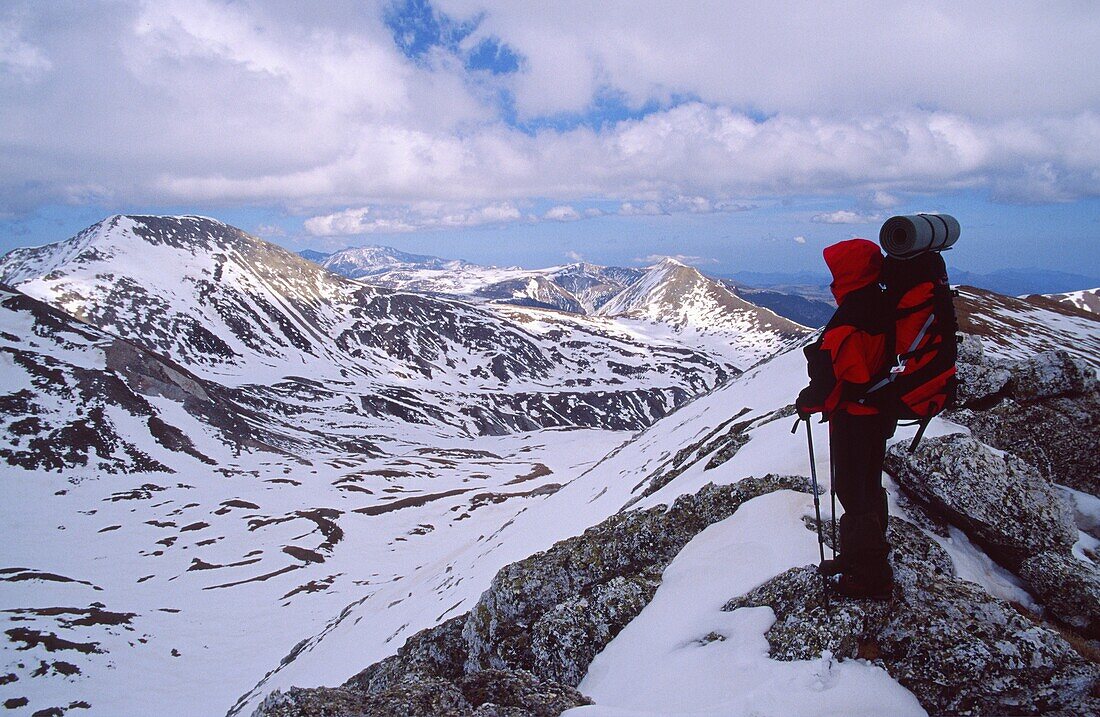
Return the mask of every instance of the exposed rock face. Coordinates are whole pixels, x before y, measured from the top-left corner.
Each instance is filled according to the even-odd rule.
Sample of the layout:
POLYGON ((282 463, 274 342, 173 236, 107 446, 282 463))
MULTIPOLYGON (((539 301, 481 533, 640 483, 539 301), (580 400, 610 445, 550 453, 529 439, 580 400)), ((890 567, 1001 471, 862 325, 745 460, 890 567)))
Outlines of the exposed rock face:
POLYGON ((462 633, 469 645, 466 672, 488 669, 526 669, 543 678, 574 684, 584 675, 592 658, 649 602, 659 583, 661 572, 689 540, 709 525, 732 515, 744 501, 776 490, 787 489, 810 492, 809 481, 803 477, 769 475, 762 478, 749 478, 729 487, 709 484, 693 496, 680 496, 671 507, 621 513, 586 531, 583 535, 560 542, 551 549, 502 568, 471 613, 462 633))
POLYGON ((489 670, 451 680, 440 678, 410 676, 377 693, 367 692, 345 686, 337 688, 292 689, 285 694, 277 692, 268 697, 254 714, 258 717, 316 717, 320 715, 339 715, 343 717, 554 717, 571 708, 592 703, 572 687, 544 682, 525 672, 489 670))
POLYGON ((379 693, 396 684, 408 674, 430 675, 453 680, 461 676, 466 656, 466 644, 462 636, 462 628, 468 616, 468 612, 448 620, 436 626, 417 633, 409 638, 396 655, 368 667, 347 681, 344 687, 370 693, 379 693))
POLYGON ((724 609, 771 606, 777 620, 766 634, 774 660, 814 659, 825 649, 842 658, 862 657, 876 661, 916 696, 930 714, 1040 714, 1063 710, 1068 714, 1096 714, 1100 704, 1091 694, 1100 677, 1100 667, 1082 658, 1062 637, 981 590, 977 585, 955 578, 946 552, 905 520, 892 519, 890 530, 896 585, 891 602, 841 600, 832 595, 827 608, 821 579, 811 567, 791 569, 743 596, 731 600, 724 609))
POLYGON ((365 715, 463 715, 520 717, 550 715, 589 702, 572 688, 582 680, 593 658, 645 607, 660 583, 662 572, 688 541, 711 524, 730 517, 745 501, 780 489, 810 492, 810 481, 803 477, 768 475, 762 478, 749 478, 731 486, 705 485, 697 494, 681 496, 671 506, 619 513, 579 535, 502 569, 472 611, 411 636, 397 654, 363 670, 339 688, 296 689, 271 695, 255 713, 256 717, 303 717, 316 714, 365 715))
POLYGON ((927 440, 913 455, 899 445, 889 451, 885 468, 896 477, 901 487, 930 513, 959 527, 997 561, 1018 574, 1054 618, 1089 637, 1100 637, 1100 569, 1073 556, 1071 549, 1078 538, 1073 509, 1058 490, 1019 458, 1008 454, 1000 455, 976 440, 960 433, 927 440))
POLYGON ((995 447, 1010 451, 1031 463, 1049 480, 1100 496, 1100 393, 1094 369, 1085 362, 1062 351, 1048 351, 1023 361, 1000 361, 986 358, 977 339, 969 338, 960 345, 958 369, 960 382, 959 399, 960 408, 945 414, 949 419, 970 428, 974 436, 995 447))
POLYGON ((1050 483, 1019 458, 1006 454, 1000 455, 978 441, 963 434, 953 434, 924 440, 913 454, 898 443, 888 451, 885 467, 909 494, 962 529, 996 560, 1013 570, 1029 557, 1045 551, 1068 552, 1078 537, 1072 509, 1050 483))
POLYGON ((1071 555, 1048 551, 1025 560, 1020 567, 1019 574, 1029 585, 1036 596, 1058 619, 1093 639, 1100 638, 1100 569, 1071 555))

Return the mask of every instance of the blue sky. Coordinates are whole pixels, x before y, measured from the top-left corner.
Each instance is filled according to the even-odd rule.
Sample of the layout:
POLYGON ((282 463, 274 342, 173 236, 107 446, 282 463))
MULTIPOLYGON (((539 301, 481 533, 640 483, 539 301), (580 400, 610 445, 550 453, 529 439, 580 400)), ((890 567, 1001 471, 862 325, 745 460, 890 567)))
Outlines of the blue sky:
POLYGON ((1100 46, 1100 10, 1091 4, 895 3, 827 8, 818 3, 520 3, 457 0, 326 3, 134 1, 124 2, 5 3, 0 12, 0 250, 60 240, 111 213, 194 213, 214 216, 293 249, 377 244, 494 264, 548 265, 580 258, 598 263, 643 264, 656 255, 676 255, 711 272, 819 270, 821 247, 848 236, 874 236, 886 216, 917 211, 948 211, 960 218, 964 234, 949 263, 971 271, 1030 266, 1100 277, 1100 79, 1087 70, 1100 46))

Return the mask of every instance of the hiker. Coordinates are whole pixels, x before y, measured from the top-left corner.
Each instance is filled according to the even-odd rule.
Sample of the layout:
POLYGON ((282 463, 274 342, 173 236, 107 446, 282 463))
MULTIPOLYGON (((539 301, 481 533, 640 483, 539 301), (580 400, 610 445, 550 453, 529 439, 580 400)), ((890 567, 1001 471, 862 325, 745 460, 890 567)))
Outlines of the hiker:
POLYGON ((835 588, 842 595, 854 598, 889 598, 894 579, 887 557, 887 497, 880 481, 887 441, 895 432, 897 419, 859 400, 892 356, 893 346, 888 347, 894 320, 893 309, 879 283, 884 258, 875 242, 857 238, 839 242, 824 249, 823 255, 833 277, 831 288, 838 307, 819 340, 805 349, 810 383, 797 397, 796 408, 800 418, 808 420, 811 415, 821 413, 829 425, 833 488, 845 511, 839 523, 839 554, 832 560, 824 560, 819 569, 826 576, 840 575, 835 588))

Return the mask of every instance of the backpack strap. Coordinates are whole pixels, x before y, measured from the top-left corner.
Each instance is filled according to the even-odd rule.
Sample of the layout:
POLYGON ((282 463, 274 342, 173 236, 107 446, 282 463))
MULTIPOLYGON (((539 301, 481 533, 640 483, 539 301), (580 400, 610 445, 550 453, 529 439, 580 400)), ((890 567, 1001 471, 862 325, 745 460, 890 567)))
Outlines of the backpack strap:
POLYGON ((919 345, 935 320, 936 315, 933 311, 928 318, 906 352, 897 355, 895 364, 884 377, 867 390, 859 402, 864 403, 867 396, 893 382, 905 369, 907 361, 915 356, 923 354, 927 350, 916 350, 919 345))

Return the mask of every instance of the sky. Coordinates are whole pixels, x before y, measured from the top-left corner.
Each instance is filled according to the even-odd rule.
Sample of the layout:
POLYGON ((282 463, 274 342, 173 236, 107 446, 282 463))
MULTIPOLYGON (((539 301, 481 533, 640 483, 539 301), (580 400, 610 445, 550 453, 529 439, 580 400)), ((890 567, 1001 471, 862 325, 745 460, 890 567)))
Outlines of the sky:
POLYGON ((973 272, 1030 266, 1100 277, 1100 6, 1094 2, 730 2, 434 0, 317 3, 197 0, 9 1, 0 4, 0 250, 61 240, 112 213, 161 213, 210 215, 292 249, 332 250, 369 243, 498 265, 548 266, 576 260, 640 266, 666 254, 713 272, 821 270, 821 248, 851 235, 875 238, 882 221, 893 214, 940 210, 957 216, 964 232, 948 263, 973 272))

